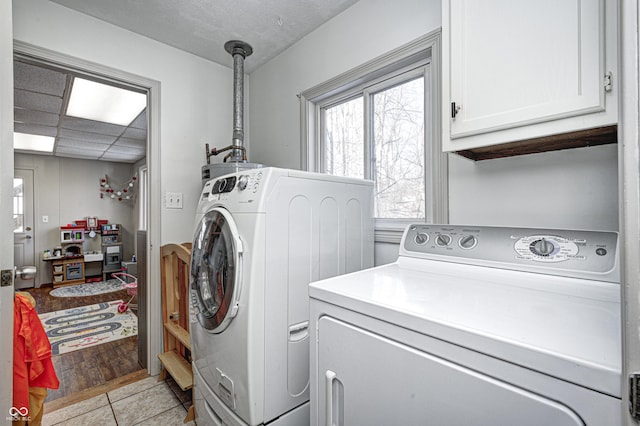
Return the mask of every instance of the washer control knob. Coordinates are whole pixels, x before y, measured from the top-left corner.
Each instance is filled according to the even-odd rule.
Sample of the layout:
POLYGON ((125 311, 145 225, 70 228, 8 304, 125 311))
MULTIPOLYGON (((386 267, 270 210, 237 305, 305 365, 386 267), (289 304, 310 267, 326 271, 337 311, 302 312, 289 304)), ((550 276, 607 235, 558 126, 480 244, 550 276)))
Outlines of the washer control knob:
POLYGON ((449 245, 451 241, 451 236, 447 234, 439 234, 436 238, 436 244, 439 246, 444 247, 449 245))
POLYGON ((243 175, 239 177, 238 184, 238 189, 241 191, 245 190, 247 187, 249 179, 247 175, 243 175))
POLYGON ((542 256, 548 256, 554 251, 555 247, 553 243, 549 241, 545 238, 541 238, 533 243, 531 246, 531 250, 534 254, 542 256))
POLYGON ((470 249, 474 248, 477 244, 477 242, 478 242, 476 237, 472 235, 465 235, 467 236, 462 236, 459 241, 459 246, 464 249, 470 249))
POLYGON ((417 233, 414 239, 415 243, 419 245, 423 245, 427 243, 429 239, 429 238, 428 234, 424 233, 417 233))

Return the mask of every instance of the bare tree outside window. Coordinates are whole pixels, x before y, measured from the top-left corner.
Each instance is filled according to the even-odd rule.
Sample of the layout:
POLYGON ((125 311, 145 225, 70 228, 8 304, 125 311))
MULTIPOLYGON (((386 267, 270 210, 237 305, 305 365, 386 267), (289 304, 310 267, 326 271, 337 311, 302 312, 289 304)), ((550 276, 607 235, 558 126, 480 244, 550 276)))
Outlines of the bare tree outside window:
POLYGON ((374 186, 375 241, 398 243, 406 226, 417 221, 432 223, 448 223, 448 156, 442 152, 441 137, 441 99, 439 90, 431 90, 441 86, 439 70, 439 55, 432 56, 433 52, 440 52, 440 33, 435 31, 305 91, 300 94, 301 130, 301 159, 303 168, 339 176, 372 179, 374 186))
POLYGON ((364 144, 363 127, 364 123, 363 108, 363 97, 356 98, 328 108, 324 109, 325 129, 325 161, 327 173, 338 176, 364 178, 364 144))
POLYGON ((375 158, 376 207, 376 218, 425 218, 424 121, 424 78, 419 78, 377 93, 373 95, 373 151, 375 158))
POLYGON ((423 219, 425 215, 424 120, 424 78, 420 77, 366 96, 371 96, 371 106, 369 114, 372 124, 371 146, 364 141, 365 116, 363 96, 324 108, 325 171, 333 175, 371 179, 375 181, 376 192, 375 205, 375 217, 385 219, 423 219), (364 168, 365 149, 369 149, 372 162, 368 177, 364 168))

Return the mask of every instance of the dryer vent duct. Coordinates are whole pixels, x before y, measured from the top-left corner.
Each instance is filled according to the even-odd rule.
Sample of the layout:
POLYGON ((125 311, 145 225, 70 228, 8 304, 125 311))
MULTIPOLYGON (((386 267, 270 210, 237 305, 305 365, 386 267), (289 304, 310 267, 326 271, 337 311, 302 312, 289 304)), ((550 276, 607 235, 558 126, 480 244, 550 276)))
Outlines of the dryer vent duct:
POLYGON ((210 150, 208 144, 206 144, 206 154, 207 164, 202 167, 202 182, 203 186, 209 180, 219 176, 244 170, 262 167, 262 164, 250 163, 247 162, 246 148, 244 146, 244 60, 253 53, 253 49, 249 44, 242 41, 232 40, 225 43, 224 47, 226 51, 230 53, 233 58, 233 126, 232 145, 220 149, 214 148, 210 150), (227 151, 232 151, 224 157, 222 164, 210 164, 210 157, 227 151))

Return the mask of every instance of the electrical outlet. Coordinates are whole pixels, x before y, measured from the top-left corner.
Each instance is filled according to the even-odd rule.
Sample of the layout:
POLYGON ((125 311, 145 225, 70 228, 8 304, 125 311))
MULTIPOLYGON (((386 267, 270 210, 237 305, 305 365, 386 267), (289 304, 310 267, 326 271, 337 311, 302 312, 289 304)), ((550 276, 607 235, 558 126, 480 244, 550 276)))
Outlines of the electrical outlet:
POLYGON ((49 220, 48 216, 42 216, 42 222, 44 223, 48 223, 49 221, 49 220))

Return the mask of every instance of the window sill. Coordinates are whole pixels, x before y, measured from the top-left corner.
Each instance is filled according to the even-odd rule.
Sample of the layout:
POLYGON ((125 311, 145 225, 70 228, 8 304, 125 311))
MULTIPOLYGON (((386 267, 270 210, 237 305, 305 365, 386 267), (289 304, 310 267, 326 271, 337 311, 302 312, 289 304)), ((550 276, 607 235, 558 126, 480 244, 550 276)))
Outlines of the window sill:
POLYGON ((388 221, 385 223, 376 223, 374 234, 374 241, 377 243, 387 243, 400 244, 404 231, 410 223, 415 223, 415 221, 407 222, 401 222, 389 223, 388 221))

